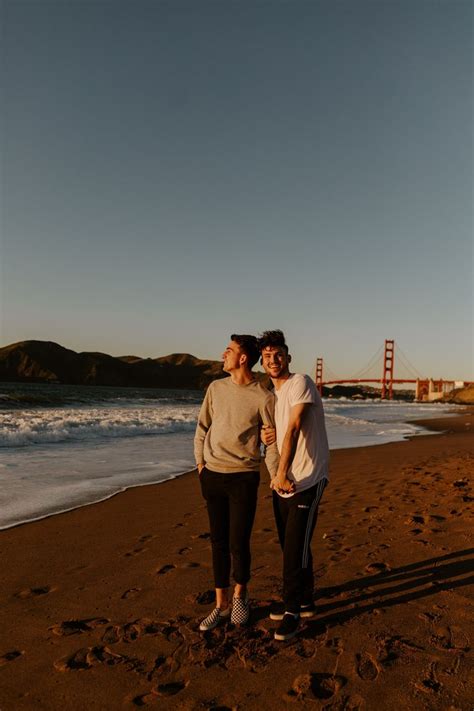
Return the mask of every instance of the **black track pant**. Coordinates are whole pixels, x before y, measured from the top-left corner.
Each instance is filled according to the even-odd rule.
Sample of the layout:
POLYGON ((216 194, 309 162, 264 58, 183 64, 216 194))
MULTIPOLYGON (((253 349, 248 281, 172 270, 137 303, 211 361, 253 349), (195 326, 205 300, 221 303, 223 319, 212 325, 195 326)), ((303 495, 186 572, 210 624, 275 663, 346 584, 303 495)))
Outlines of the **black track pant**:
POLYGON ((249 581, 251 560, 250 547, 250 538, 255 516, 260 475, 258 471, 251 471, 240 473, 223 473, 211 471, 204 467, 201 473, 200 478, 202 493, 207 503, 210 527, 215 588, 228 588, 230 584, 231 556, 233 567, 233 577, 236 583, 245 584, 249 581))
POLYGON ((312 604, 314 587, 313 564, 311 550, 311 541, 317 519, 318 506, 328 479, 323 479, 314 486, 302 492, 286 498, 273 491, 273 506, 280 544, 283 552, 283 601, 287 612, 299 613, 301 605, 312 604))

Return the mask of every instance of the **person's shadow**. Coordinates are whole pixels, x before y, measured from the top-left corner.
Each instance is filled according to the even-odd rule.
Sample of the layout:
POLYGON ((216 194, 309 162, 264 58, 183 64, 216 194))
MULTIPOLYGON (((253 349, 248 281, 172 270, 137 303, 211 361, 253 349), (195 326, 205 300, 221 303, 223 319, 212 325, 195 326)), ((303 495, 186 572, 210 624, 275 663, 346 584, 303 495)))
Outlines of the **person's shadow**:
POLYGON ((360 615, 371 612, 376 609, 384 609, 436 594, 441 590, 450 590, 474 583, 474 575, 468 575, 474 571, 474 547, 389 570, 383 570, 375 574, 359 578, 331 587, 319 588, 316 603, 317 614, 308 628, 308 636, 312 636, 311 632, 316 633, 318 628, 322 627, 326 628, 341 624, 360 615), (332 602, 324 603, 325 599, 336 597, 340 598, 332 602))
MULTIPOLYGON (((385 569, 375 574, 360 577, 335 586, 318 589, 316 603, 316 614, 314 618, 304 620, 309 623, 302 635, 309 638, 321 633, 321 630, 342 624, 354 618, 377 609, 384 609, 436 594, 441 590, 450 590, 474 583, 474 575, 468 575, 474 571, 474 547, 421 561, 394 569, 385 569), (333 602, 324 602, 336 598, 333 602)), ((263 617, 268 611, 261 608, 259 616, 263 617)))

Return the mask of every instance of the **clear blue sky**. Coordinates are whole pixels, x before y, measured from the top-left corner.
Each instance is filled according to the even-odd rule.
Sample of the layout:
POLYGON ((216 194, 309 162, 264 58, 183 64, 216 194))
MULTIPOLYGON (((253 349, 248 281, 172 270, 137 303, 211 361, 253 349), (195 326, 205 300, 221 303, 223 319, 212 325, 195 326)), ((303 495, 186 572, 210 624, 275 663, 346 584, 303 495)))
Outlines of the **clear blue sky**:
POLYGON ((1 344, 28 339, 53 340, 73 349, 154 357, 172 352, 190 352, 200 357, 218 358, 231 332, 256 332, 280 326, 288 336, 295 370, 313 373, 315 356, 321 355, 335 374, 347 377, 363 366, 387 338, 394 338, 419 371, 435 377, 473 378, 473 128, 472 3, 468 0, 282 1, 182 0, 3 0, 4 113, 2 138, 1 344))

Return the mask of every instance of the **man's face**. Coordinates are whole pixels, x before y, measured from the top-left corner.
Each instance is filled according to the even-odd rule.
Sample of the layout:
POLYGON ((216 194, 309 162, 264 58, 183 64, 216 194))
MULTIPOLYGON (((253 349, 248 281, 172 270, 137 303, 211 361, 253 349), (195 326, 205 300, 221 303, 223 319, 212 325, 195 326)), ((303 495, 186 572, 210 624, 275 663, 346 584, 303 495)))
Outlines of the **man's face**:
POLYGON ((276 346, 268 346, 263 349, 261 353, 262 359, 262 364, 266 374, 273 378, 277 378, 286 377, 289 372, 289 357, 284 348, 276 346))
POLYGON ((239 368, 241 363, 241 356, 244 355, 239 345, 235 342, 231 340, 222 355, 223 365, 223 370, 226 372, 230 372, 239 368))

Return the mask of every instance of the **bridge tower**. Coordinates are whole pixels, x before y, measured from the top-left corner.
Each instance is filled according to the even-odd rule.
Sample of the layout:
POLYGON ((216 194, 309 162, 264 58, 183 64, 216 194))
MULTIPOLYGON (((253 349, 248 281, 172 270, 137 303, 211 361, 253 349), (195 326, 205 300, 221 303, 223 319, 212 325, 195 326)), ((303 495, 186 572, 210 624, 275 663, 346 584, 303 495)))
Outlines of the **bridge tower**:
POLYGON ((384 359, 381 398, 391 400, 393 397, 393 382, 394 360, 394 340, 385 339, 384 359))
POLYGON ((323 357, 318 357, 316 363, 316 376, 315 380, 316 386, 321 396, 322 396, 323 392, 323 357))

